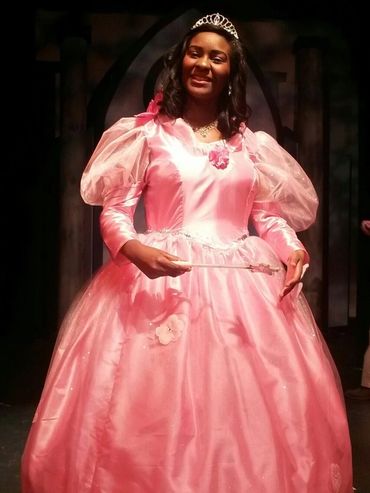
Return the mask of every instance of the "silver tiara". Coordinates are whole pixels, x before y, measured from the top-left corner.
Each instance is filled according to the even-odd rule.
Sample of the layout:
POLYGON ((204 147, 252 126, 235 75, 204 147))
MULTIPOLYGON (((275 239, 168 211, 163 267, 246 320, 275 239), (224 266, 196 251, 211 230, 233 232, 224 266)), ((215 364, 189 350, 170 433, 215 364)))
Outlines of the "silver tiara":
POLYGON ((237 32, 232 22, 222 15, 218 13, 207 15, 201 18, 193 25, 191 29, 194 29, 200 26, 207 24, 213 25, 223 29, 232 35, 237 39, 239 39, 237 32))

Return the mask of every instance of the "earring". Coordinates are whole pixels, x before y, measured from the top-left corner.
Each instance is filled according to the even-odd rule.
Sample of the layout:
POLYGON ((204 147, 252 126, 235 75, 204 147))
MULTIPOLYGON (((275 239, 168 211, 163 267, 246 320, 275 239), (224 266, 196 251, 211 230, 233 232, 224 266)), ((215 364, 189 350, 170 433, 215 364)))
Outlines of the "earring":
POLYGON ((228 91, 228 96, 231 96, 232 92, 232 88, 230 83, 229 82, 228 91))

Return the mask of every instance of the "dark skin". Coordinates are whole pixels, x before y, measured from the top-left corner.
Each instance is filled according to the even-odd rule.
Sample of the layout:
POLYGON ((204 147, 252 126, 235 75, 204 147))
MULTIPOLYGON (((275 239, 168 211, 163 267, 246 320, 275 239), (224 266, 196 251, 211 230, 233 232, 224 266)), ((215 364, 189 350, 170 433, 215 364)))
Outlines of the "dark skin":
POLYGON ((180 260, 179 257, 173 255, 165 251, 153 247, 147 246, 137 240, 133 239, 126 242, 126 244, 121 248, 121 252, 133 263, 148 277, 152 279, 164 276, 176 277, 190 271, 192 267, 186 267, 174 264, 173 261, 180 260))
POLYGON ((282 290, 280 293, 280 297, 281 299, 285 296, 300 282, 302 275, 303 271, 303 267, 306 254, 304 250, 294 250, 289 256, 287 264, 287 268, 284 285, 282 290))
MULTIPOLYGON (((230 72, 230 55, 231 49, 227 40, 216 33, 202 32, 197 34, 193 37, 185 54, 183 61, 182 81, 187 93, 187 98, 184 111, 184 119, 194 127, 200 127, 216 120, 218 116, 218 100, 228 83, 230 72)), ((195 131, 195 136, 200 140, 204 142, 210 142, 218 140, 223 137, 216 126, 205 137, 195 131)))
MULTIPOLYGON (((187 93, 183 117, 191 126, 196 127, 206 125, 217 119, 218 98, 227 85, 230 72, 230 58, 231 48, 228 42, 224 37, 212 32, 199 32, 193 37, 185 54, 183 61, 182 81, 187 93)), ((182 259, 165 251, 145 245, 137 240, 128 240, 120 251, 149 278, 153 279, 164 276, 176 277, 191 271, 191 267, 177 264, 173 262, 182 259)), ((280 298, 286 296, 301 280, 306 253, 302 250, 294 250, 288 260, 284 286, 280 294, 280 298)), ((223 138, 217 127, 211 130, 205 137, 195 132, 195 137, 204 142, 211 142, 223 138)))

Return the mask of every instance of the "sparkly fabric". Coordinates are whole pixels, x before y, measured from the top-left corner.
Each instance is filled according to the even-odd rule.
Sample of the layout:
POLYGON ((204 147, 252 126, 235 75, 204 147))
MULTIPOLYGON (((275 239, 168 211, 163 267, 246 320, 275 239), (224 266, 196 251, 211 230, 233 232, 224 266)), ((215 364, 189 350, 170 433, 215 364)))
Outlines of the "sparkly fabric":
POLYGON ((88 204, 102 205, 101 231, 111 257, 76 298, 61 327, 42 396, 29 435, 22 459, 22 493, 351 493, 351 455, 347 422, 338 373, 299 286, 280 302, 278 297, 284 282, 284 263, 292 250, 303 247, 294 232, 308 227, 315 220, 317 197, 307 176, 295 161, 267 134, 243 129, 241 134, 221 143, 228 148, 228 166, 218 168, 209 163, 209 154, 219 143, 199 143, 184 120, 170 121, 149 111, 134 118, 124 118, 105 132, 81 179, 81 195, 88 204), (119 252, 123 244, 132 238, 177 255, 182 260, 210 264, 264 263, 278 270, 272 274, 226 268, 194 269, 178 278, 166 277, 150 280, 119 252), (144 194, 148 232, 138 234, 131 223, 140 195, 144 194), (251 222, 259 237, 247 232, 251 222))

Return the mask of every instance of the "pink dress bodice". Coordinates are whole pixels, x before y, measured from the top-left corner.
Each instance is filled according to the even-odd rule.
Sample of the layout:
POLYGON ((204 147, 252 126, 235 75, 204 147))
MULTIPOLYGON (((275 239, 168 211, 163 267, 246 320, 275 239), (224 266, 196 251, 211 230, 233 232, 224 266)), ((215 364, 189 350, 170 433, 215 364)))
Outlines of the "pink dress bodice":
POLYGON ((286 262, 290 252, 295 249, 305 249, 296 236, 296 231, 305 229, 314 221, 318 204, 317 196, 310 180, 298 163, 270 136, 263 132, 253 132, 243 127, 240 132, 228 140, 206 143, 197 140, 190 127, 182 119, 172 120, 161 116, 149 118, 142 114, 134 118, 123 118, 105 133, 87 165, 81 181, 81 195, 88 204, 104 206, 101 221, 103 238, 113 258, 117 257, 119 250, 127 240, 136 237, 133 221, 134 212, 140 197, 143 193, 148 231, 182 233, 212 243, 229 243, 249 235, 248 227, 251 222, 257 233, 271 245, 282 260, 286 262))

